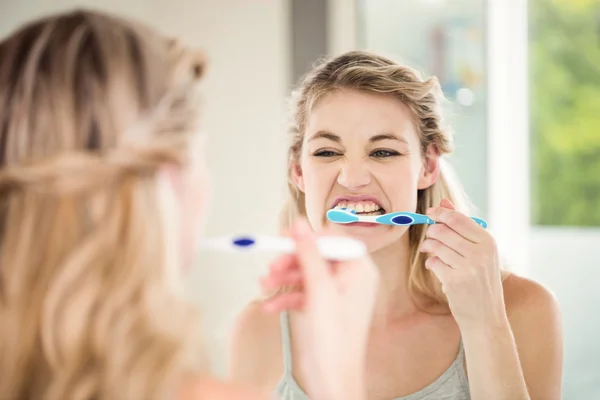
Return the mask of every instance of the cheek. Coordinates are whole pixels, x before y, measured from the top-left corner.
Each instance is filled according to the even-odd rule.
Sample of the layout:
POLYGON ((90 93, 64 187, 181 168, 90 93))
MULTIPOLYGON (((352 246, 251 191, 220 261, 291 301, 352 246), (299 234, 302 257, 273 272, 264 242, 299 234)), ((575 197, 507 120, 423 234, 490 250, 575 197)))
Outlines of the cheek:
POLYGON ((380 171, 377 174, 379 184, 393 207, 393 211, 414 211, 416 208, 416 204, 418 189, 419 174, 420 170, 417 164, 409 160, 404 160, 395 165, 383 166, 387 171, 380 171))
POLYGON ((314 229, 319 229, 322 223, 328 208, 328 203, 332 188, 335 184, 338 175, 335 163, 316 163, 313 161, 304 161, 302 167, 305 190, 304 192, 305 196, 306 210, 307 216, 314 229))

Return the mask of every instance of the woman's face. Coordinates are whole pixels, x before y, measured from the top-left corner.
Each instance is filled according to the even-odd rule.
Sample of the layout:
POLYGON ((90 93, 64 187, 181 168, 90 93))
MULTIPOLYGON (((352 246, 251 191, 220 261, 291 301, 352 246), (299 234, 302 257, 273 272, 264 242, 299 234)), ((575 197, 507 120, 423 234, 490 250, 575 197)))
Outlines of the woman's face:
POLYGON ((419 138, 409 108, 397 99, 389 96, 349 90, 340 90, 328 94, 319 101, 308 114, 299 164, 293 166, 293 178, 299 189, 305 194, 307 216, 314 229, 318 231, 327 226, 328 230, 356 237, 365 242, 370 252, 374 252, 396 242, 407 232, 407 228, 364 223, 350 224, 333 224, 326 219, 326 212, 335 207, 344 207, 355 210, 357 214, 374 215, 402 211, 415 212, 417 204, 417 191, 432 185, 437 177, 438 165, 434 148, 428 149, 426 157, 422 156, 419 138))

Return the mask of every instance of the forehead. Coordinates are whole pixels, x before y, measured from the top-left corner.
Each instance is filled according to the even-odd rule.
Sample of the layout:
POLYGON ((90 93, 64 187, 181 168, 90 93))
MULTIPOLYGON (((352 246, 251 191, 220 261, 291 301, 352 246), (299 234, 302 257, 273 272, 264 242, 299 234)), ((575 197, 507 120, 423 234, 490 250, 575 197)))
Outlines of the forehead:
POLYGON ((306 133, 309 135, 320 130, 330 131, 343 138, 347 135, 358 135, 368 137, 385 132, 406 136, 406 140, 410 138, 417 139, 415 127, 410 109, 398 99, 388 95, 364 92, 353 90, 338 90, 326 95, 317 102, 307 116, 306 133))

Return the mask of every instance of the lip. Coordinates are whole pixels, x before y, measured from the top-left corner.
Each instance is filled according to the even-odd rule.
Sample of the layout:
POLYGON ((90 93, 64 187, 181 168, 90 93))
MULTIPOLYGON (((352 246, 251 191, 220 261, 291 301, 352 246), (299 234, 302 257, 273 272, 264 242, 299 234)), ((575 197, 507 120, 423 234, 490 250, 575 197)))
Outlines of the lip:
POLYGON ((331 204, 330 209, 332 209, 338 204, 342 201, 353 202, 367 201, 371 201, 378 205, 381 208, 385 210, 385 207, 383 207, 382 202, 374 196, 370 195, 348 195, 346 196, 340 196, 335 198, 331 204))

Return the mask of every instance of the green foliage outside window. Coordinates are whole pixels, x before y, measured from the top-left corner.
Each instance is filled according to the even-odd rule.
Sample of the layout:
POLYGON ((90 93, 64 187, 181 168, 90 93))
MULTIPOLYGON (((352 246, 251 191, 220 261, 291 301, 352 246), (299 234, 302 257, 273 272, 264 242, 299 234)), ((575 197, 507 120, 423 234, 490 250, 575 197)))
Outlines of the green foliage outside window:
POLYGON ((577 226, 600 226, 600 0, 530 0, 530 42, 529 46, 530 84, 531 145, 532 167, 532 222, 538 225, 577 226))

